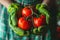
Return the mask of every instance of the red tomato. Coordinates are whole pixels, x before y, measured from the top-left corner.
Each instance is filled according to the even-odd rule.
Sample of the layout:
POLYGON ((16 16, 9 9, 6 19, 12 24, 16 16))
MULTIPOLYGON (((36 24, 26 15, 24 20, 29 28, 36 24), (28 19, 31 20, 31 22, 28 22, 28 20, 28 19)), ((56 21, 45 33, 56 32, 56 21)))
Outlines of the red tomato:
POLYGON ((46 16, 42 14, 41 13, 40 18, 41 18, 45 20, 46 18, 46 16))
POLYGON ((42 18, 43 24, 43 26, 46 22, 46 16, 42 14, 40 16, 41 20, 42 18))
POLYGON ((25 7, 24 9, 23 7, 22 14, 25 18, 26 17, 30 16, 32 13, 31 9, 27 7, 25 7))
POLYGON ((24 30, 29 30, 30 28, 28 21, 23 18, 25 17, 21 17, 20 19, 19 17, 18 23, 18 27, 24 30))
POLYGON ((42 24, 42 20, 43 19, 34 17, 33 22, 34 20, 34 26, 37 27, 41 26, 42 24))

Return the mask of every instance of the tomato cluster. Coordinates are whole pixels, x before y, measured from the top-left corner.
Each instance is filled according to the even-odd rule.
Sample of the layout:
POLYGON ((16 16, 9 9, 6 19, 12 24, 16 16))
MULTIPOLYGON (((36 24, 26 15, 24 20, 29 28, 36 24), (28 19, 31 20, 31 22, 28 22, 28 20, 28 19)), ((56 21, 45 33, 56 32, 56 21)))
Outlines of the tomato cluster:
MULTIPOLYGON (((33 10, 31 10, 31 8, 26 7, 22 9, 22 15, 19 19, 18 22, 18 27, 24 30, 29 30, 32 26, 33 24, 33 27, 37 28, 38 27, 43 26, 41 25, 45 25, 46 21, 46 16, 42 14, 39 15, 39 17, 33 16, 34 14, 33 10)), ((36 12, 36 14, 37 14, 37 13, 36 12)))

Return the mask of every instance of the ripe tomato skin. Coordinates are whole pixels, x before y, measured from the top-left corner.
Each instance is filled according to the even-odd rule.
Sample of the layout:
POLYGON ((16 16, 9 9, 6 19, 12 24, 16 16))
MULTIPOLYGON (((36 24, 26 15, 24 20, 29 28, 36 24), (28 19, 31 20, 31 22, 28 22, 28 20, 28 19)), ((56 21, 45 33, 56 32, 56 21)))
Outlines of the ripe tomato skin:
POLYGON ((43 19, 34 17, 33 22, 34 20, 34 26, 37 27, 41 26, 42 24, 42 20, 43 19))
POLYGON ((43 26, 46 22, 46 16, 42 14, 40 16, 41 20, 42 18, 43 26))
POLYGON ((28 21, 23 18, 25 17, 21 17, 20 19, 19 17, 18 23, 18 27, 24 30, 29 30, 30 28, 28 21))
POLYGON ((30 8, 26 7, 22 9, 22 16, 27 17, 31 15, 32 14, 32 10, 30 8))
POLYGON ((42 14, 41 13, 40 18, 41 18, 45 20, 46 18, 46 16, 42 14))

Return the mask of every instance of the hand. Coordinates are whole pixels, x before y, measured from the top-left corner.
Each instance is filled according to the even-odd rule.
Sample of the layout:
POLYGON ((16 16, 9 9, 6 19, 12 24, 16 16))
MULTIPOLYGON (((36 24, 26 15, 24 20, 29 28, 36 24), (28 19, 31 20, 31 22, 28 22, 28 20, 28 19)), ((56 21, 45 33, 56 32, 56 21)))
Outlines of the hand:
POLYGON ((43 0, 43 2, 42 3, 48 6, 48 7, 53 6, 56 1, 57 0, 43 0))
POLYGON ((11 0, 0 0, 0 3, 7 8, 12 2, 11 0))

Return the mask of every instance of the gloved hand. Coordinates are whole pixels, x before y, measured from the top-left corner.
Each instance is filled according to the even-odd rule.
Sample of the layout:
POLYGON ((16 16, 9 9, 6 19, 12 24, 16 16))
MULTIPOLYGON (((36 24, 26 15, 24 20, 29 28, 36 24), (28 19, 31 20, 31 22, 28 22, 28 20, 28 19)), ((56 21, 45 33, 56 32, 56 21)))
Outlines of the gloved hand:
POLYGON ((17 4, 14 3, 10 5, 7 10, 8 10, 9 14, 10 14, 9 17, 9 23, 10 27, 17 35, 22 36, 28 36, 29 35, 29 31, 25 31, 19 28, 18 27, 17 25, 18 19, 20 16, 21 11, 22 7, 17 4))
POLYGON ((36 7, 37 10, 42 14, 46 15, 46 23, 48 24, 50 16, 49 14, 50 12, 44 7, 48 7, 44 4, 37 4, 36 7))

